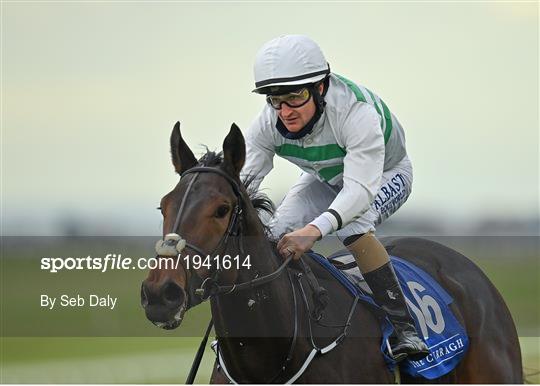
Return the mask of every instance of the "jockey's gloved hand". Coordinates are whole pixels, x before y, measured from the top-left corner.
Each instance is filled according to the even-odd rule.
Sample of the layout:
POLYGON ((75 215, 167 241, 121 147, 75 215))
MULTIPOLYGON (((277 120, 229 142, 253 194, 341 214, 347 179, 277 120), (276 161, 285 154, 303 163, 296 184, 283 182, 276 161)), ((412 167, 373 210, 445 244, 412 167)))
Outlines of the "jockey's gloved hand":
POLYGON ((316 241, 321 238, 321 233, 318 228, 309 224, 302 228, 286 234, 280 239, 277 245, 277 248, 280 254, 285 258, 292 254, 294 260, 298 260, 303 253, 311 249, 316 241))

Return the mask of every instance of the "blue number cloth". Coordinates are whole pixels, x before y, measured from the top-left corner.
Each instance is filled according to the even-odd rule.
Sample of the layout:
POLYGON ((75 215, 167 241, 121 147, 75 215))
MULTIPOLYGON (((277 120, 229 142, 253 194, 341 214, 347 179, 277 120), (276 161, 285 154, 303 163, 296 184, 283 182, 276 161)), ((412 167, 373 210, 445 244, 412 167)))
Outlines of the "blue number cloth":
MULTIPOLYGON (((449 306, 453 301, 452 297, 427 273, 404 259, 394 256, 390 256, 393 265, 407 301, 408 306, 415 321, 418 332, 424 339, 430 350, 430 355, 419 361, 405 360, 399 364, 400 370, 412 376, 433 379, 443 376, 455 368, 465 354, 470 344, 465 330, 455 317, 449 306)), ((362 291, 349 276, 337 268, 324 257, 313 252, 307 254, 333 275, 353 295, 372 306, 376 306, 372 298, 362 291)), ((389 353, 386 341, 393 332, 393 328, 388 319, 383 319, 381 326, 383 334, 383 341, 381 345, 381 350, 390 369, 394 369, 395 363, 389 353)))

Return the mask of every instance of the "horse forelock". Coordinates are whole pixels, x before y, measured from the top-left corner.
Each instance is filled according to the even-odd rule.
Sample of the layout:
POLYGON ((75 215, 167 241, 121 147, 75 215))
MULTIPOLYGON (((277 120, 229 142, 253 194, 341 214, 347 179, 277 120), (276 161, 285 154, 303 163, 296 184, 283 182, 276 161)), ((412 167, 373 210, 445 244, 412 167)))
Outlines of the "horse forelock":
POLYGON ((198 162, 198 166, 202 166, 209 167, 218 166, 223 163, 223 152, 217 152, 209 150, 205 145, 206 153, 200 158, 198 162))
MULTIPOLYGON (((249 199, 254 208, 260 213, 264 212, 272 216, 276 208, 270 198, 264 193, 254 187, 255 176, 248 175, 241 181, 245 188, 249 199)), ((205 147, 206 153, 198 160, 198 166, 213 167, 220 166, 223 162, 223 152, 218 152, 212 151, 205 147)), ((265 226, 265 231, 267 230, 265 226)))

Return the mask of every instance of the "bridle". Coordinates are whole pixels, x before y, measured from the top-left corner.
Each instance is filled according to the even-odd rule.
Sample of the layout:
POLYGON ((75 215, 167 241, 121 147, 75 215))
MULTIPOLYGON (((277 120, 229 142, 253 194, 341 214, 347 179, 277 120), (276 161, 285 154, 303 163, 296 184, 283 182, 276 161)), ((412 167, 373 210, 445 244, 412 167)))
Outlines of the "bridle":
MULTIPOLYGON (((227 229, 214 249, 209 253, 204 252, 200 247, 187 241, 178 233, 170 233, 166 235, 164 240, 160 240, 156 246, 156 252, 161 256, 178 256, 186 246, 201 256, 213 256, 221 248, 226 246, 231 236, 236 236, 238 240, 240 253, 244 255, 244 249, 241 229, 243 217, 242 199, 240 187, 236 180, 220 169, 203 166, 197 166, 182 172, 181 178, 189 174, 196 174, 190 182, 180 204, 172 231, 177 231, 189 193, 199 173, 212 173, 220 175, 229 183, 236 197, 236 202, 231 215, 227 229)), ((211 270, 211 274, 203 280, 191 264, 188 270, 191 277, 188 286, 188 309, 214 296, 220 295, 257 287, 272 281, 281 275, 293 257, 289 256, 278 269, 271 273, 246 282, 229 285, 219 285, 219 277, 223 270, 221 265, 211 270)))

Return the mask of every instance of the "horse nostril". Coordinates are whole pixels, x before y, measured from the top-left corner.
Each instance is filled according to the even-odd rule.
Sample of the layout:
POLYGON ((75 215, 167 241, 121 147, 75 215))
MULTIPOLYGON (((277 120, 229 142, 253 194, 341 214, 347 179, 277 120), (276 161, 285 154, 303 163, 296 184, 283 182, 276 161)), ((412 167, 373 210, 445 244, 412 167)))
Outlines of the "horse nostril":
POLYGON ((143 282, 141 286, 141 304, 143 308, 146 308, 148 305, 148 297, 146 291, 146 284, 143 282))
POLYGON ((164 285, 162 292, 162 297, 166 304, 167 303, 176 305, 184 303, 184 291, 180 286, 173 282, 169 282, 164 285))

